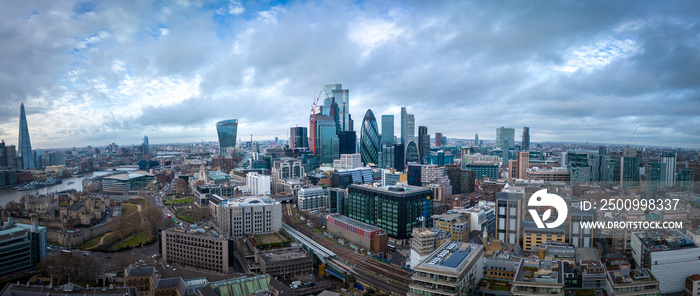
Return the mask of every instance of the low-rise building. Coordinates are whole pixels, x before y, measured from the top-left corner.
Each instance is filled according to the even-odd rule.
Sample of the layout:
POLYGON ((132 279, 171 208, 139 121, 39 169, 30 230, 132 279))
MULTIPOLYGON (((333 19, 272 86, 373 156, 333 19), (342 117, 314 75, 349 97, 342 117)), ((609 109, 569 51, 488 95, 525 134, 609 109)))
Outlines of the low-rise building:
POLYGON ((327 228, 329 233, 339 233, 342 238, 349 242, 354 242, 363 248, 375 253, 386 253, 388 239, 388 235, 381 228, 355 220, 345 216, 335 214, 327 216, 327 228))
POLYGON ((232 241, 220 235, 215 229, 210 226, 201 226, 197 227, 189 228, 178 227, 167 229, 162 231, 162 254, 164 262, 173 263, 179 263, 188 266, 223 273, 229 273, 233 271, 233 245, 232 241))
POLYGON ((447 242, 435 251, 418 265, 413 268, 416 271, 412 277, 408 295, 471 295, 475 290, 483 274, 482 258, 484 253, 484 247, 481 245, 459 242, 447 242))
POLYGON ((655 278, 649 270, 650 269, 638 269, 634 270, 626 269, 610 271, 607 272, 606 291, 608 296, 635 296, 639 295, 654 296, 660 295, 659 281, 655 278))
POLYGON ((564 267, 562 261, 529 259, 522 259, 520 266, 515 276, 511 290, 511 295, 520 295, 524 296, 537 295, 564 295, 564 267))
POLYGON ((272 276, 295 276, 309 274, 313 273, 313 258, 311 254, 304 250, 301 246, 296 243, 292 243, 289 247, 269 249, 261 250, 255 247, 255 258, 260 267, 262 273, 271 275, 272 276))
POLYGON ((37 221, 32 225, 17 223, 13 223, 11 216, 6 223, 0 222, 0 263, 0 277, 15 272, 31 269, 37 265, 42 259, 46 257, 47 249, 47 244, 46 227, 39 227, 37 221))
POLYGON ((88 295, 111 296, 145 296, 145 294, 140 294, 136 288, 130 286, 122 287, 113 287, 106 288, 102 287, 86 288, 70 283, 60 286, 50 287, 52 286, 28 285, 17 283, 8 283, 3 290, 0 291, 0 296, 61 296, 72 295, 81 296, 88 295))
POLYGON ((433 222, 436 228, 451 233, 451 240, 456 241, 466 242, 469 238, 470 229, 468 219, 467 217, 459 213, 444 213, 446 214, 436 215, 432 215, 433 222))

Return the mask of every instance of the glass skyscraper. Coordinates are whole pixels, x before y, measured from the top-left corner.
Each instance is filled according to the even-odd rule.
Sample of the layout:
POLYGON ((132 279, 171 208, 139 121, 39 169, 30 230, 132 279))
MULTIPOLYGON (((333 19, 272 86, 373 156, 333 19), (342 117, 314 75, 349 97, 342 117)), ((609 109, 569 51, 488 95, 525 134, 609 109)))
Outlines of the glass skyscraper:
POLYGON ((371 109, 368 109, 363 119, 361 130, 360 151, 361 157, 364 164, 372 163, 377 164, 378 162, 378 155, 380 148, 380 139, 376 119, 371 109))
POLYGON ((420 163, 423 164, 427 164, 428 162, 428 158, 430 150, 430 135, 428 134, 427 127, 425 126, 419 126, 418 131, 418 141, 419 147, 420 163))
POLYGON ((405 149, 405 159, 406 163, 419 163, 420 159, 419 148, 415 141, 411 140, 412 141, 409 141, 405 149))
POLYGON ((503 152, 503 164, 508 164, 508 160, 510 159, 510 155, 509 150, 514 147, 514 128, 510 127, 502 127, 497 128, 497 132, 496 147, 501 148, 503 152))
POLYGON ((333 160, 339 157, 339 139, 336 133, 336 123, 332 117, 318 114, 315 117, 315 129, 316 127, 315 135, 316 155, 320 157, 321 163, 333 163, 333 160))
POLYGON ((388 146, 394 144, 394 116, 392 115, 382 115, 382 124, 381 128, 382 132, 381 137, 381 142, 382 144, 386 144, 388 146))
POLYGON ((216 124, 220 147, 220 153, 226 155, 231 155, 235 149, 237 137, 237 131, 238 119, 231 119, 218 122, 216 124))
POLYGON ((21 169, 36 169, 36 165, 34 157, 32 151, 28 129, 28 125, 26 117, 25 110, 23 103, 21 103, 20 112, 19 130, 18 151, 17 157, 20 159, 20 165, 21 169))
POLYGON ((337 119, 338 131, 351 131, 353 130, 351 117, 349 111, 349 89, 342 89, 342 84, 330 84, 324 85, 323 89, 325 94, 323 109, 322 108, 323 115, 330 115, 337 119), (333 101, 337 104, 337 112, 335 108, 328 108, 332 105, 333 101), (330 114, 336 112, 338 114, 330 114))
POLYGON ((307 132, 307 127, 291 127, 290 130, 289 139, 289 143, 290 149, 310 148, 309 147, 307 132))
POLYGON ((523 130, 522 136, 521 151, 528 151, 529 149, 530 144, 530 140, 529 127, 524 127, 523 130))

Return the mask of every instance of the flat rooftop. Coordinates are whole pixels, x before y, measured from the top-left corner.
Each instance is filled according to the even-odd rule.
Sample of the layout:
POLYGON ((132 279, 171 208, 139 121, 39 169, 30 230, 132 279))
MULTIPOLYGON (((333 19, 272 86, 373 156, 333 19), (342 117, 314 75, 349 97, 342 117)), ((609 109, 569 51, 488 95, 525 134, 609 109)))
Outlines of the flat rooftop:
POLYGON ((374 186, 370 184, 350 184, 347 188, 353 187, 357 187, 383 193, 390 193, 396 195, 403 195, 412 194, 418 192, 428 192, 432 193, 432 189, 422 187, 406 185, 377 186, 374 186))
POLYGON ((305 252, 302 248, 298 247, 288 247, 290 248, 279 249, 275 249, 269 252, 259 253, 260 257, 267 263, 271 263, 282 262, 290 260, 303 259, 311 256, 309 253, 305 252))
POLYGON ((347 224, 358 228, 369 232, 382 231, 383 229, 379 227, 369 224, 350 218, 346 216, 335 214, 337 215, 329 215, 329 217, 347 224))
POLYGON ((523 259, 516 275, 515 281, 522 282, 552 283, 557 284, 564 284, 563 271, 563 266, 562 261, 529 259, 523 259))
POLYGON ((697 248, 698 246, 690 239, 678 230, 672 229, 667 230, 648 230, 634 234, 639 238, 645 248, 652 252, 668 251, 684 249, 697 248))
POLYGON ((281 204, 277 201, 268 196, 247 196, 245 197, 240 197, 228 199, 226 203, 223 204, 224 206, 229 207, 254 206, 264 204, 270 205, 275 204, 281 204))
POLYGON ((620 270, 608 271, 608 275, 612 280, 611 285, 619 285, 636 284, 643 283, 658 282, 648 269, 635 269, 633 270, 626 269, 620 270))
POLYGON ((458 273, 465 266, 471 261, 476 260, 481 260, 478 256, 478 252, 483 249, 483 246, 469 243, 457 242, 447 242, 431 254, 414 269, 430 269, 438 271, 446 271, 458 273))

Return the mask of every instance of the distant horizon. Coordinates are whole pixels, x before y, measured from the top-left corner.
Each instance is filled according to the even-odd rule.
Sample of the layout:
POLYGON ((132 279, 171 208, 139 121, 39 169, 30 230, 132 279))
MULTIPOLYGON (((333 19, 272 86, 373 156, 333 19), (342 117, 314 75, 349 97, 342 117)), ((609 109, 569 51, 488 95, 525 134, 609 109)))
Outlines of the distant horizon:
POLYGON ((204 3, 187 1, 135 2, 67 0, 58 2, 8 1, 1 12, 0 85, 0 138, 10 145, 16 145, 20 104, 24 101, 32 147, 68 147, 111 142, 139 142, 143 135, 152 135, 156 142, 190 141, 216 137, 215 122, 232 118, 239 119, 238 132, 262 139, 286 134, 290 126, 308 126, 313 102, 322 103, 324 85, 340 83, 349 93, 349 113, 354 115, 354 130, 358 131, 364 114, 370 108, 376 116, 394 115, 394 135, 400 135, 401 106, 415 116, 415 124, 454 138, 495 137, 496 127, 515 126, 517 140, 524 126, 529 126, 532 141, 619 142, 645 145, 700 148, 700 57, 697 53, 700 5, 694 1, 638 2, 546 2, 530 0, 497 2, 469 1, 434 2, 306 1, 250 3, 224 0, 204 3))

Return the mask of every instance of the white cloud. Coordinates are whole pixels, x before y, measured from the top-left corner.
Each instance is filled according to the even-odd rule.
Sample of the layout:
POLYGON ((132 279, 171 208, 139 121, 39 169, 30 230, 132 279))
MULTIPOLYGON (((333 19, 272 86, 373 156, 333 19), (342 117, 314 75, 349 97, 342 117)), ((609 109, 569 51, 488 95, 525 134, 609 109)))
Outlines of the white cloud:
POLYGON ((559 66, 555 69, 565 72, 575 72, 579 70, 589 72, 607 65, 615 61, 629 58, 639 53, 641 49, 635 41, 630 39, 619 40, 612 37, 599 41, 594 44, 567 49, 564 56, 565 62, 562 66, 559 66))

